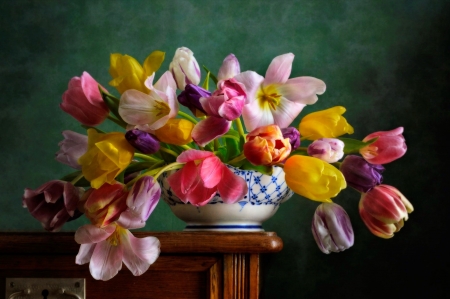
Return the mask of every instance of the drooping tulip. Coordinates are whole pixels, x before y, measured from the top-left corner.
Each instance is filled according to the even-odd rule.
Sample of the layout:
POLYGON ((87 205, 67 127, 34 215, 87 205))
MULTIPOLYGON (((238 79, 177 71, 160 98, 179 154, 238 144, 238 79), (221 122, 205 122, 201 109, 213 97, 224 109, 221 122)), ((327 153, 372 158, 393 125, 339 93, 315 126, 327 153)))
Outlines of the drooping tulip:
POLYGON ((107 134, 99 133, 94 129, 88 129, 88 149, 86 153, 79 158, 78 162, 82 167, 82 172, 85 178, 91 182, 91 188, 99 188, 105 183, 113 184, 115 181, 115 177, 127 167, 131 163, 134 153, 134 147, 128 143, 123 133, 115 132, 109 133, 107 134))
POLYGON ((135 148, 141 152, 145 154, 152 154, 157 152, 160 148, 159 141, 153 136, 149 133, 137 129, 133 129, 126 132, 125 137, 128 142, 135 148))
POLYGON ((239 82, 244 83, 248 99, 242 113, 246 129, 251 131, 259 127, 268 125, 275 124, 282 128, 289 126, 307 104, 313 104, 318 100, 317 96, 325 92, 326 87, 323 81, 313 77, 298 77, 289 79, 290 74, 294 57, 293 53, 287 53, 274 58, 268 67, 265 78, 252 71, 248 71, 241 73, 234 77, 239 82))
POLYGON ((185 89, 186 84, 193 84, 198 85, 201 78, 201 74, 199 66, 191 50, 185 47, 181 47, 176 50, 174 57, 172 61, 169 66, 169 69, 173 76, 176 82, 178 89, 183 90, 185 89))
POLYGON ((407 152, 407 148, 403 134, 403 127, 399 127, 395 129, 390 131, 383 131, 377 132, 370 134, 363 139, 364 143, 368 141, 375 138, 379 138, 376 141, 369 145, 360 149, 360 153, 369 163, 376 164, 384 164, 389 163, 403 156, 407 152))
POLYGON ((154 237, 136 238, 129 230, 114 223, 102 228, 91 225, 85 225, 79 228, 75 234, 75 241, 81 245, 78 253, 76 257, 76 264, 82 265, 88 263, 90 272, 94 279, 106 281, 114 277, 122 267, 122 261, 134 276, 139 276, 146 272, 150 266, 158 258, 160 251, 160 243, 158 239, 154 237))
POLYGON ((346 181, 348 185, 361 192, 366 192, 370 190, 377 185, 381 184, 383 179, 382 176, 382 172, 386 169, 381 165, 368 163, 365 159, 359 156, 353 155, 347 155, 340 166, 340 170, 344 176, 346 181))
POLYGON ((186 163, 182 169, 172 174, 168 178, 168 182, 176 196, 180 198, 185 203, 189 202, 194 205, 198 206, 202 206, 207 204, 218 191, 224 203, 234 203, 243 198, 248 191, 248 186, 244 179, 236 175, 221 162, 220 159, 211 152, 191 149, 183 152, 177 157, 177 162, 182 163, 186 163))
POLYGON ((86 135, 80 134, 70 130, 66 130, 62 132, 64 139, 57 144, 60 146, 60 150, 56 153, 55 158, 58 162, 65 164, 75 169, 81 169, 81 165, 78 163, 78 159, 87 152, 88 138, 86 135))
POLYGON ((312 232, 315 240, 319 248, 323 253, 328 254, 331 252, 339 252, 350 248, 354 243, 354 235, 352 226, 348 215, 342 207, 334 203, 322 203, 317 208, 314 215, 312 223, 312 232))
POLYGON ((408 220, 408 214, 414 210, 412 205, 400 191, 394 187, 382 184, 376 186, 367 192, 362 194, 359 204, 359 210, 361 218, 371 232, 377 236, 385 239, 390 238, 404 226, 404 221, 408 220))
POLYGON ((109 68, 110 75, 114 78, 108 83, 113 86, 122 94, 127 90, 133 89, 144 93, 148 93, 149 89, 145 84, 146 79, 157 71, 160 67, 163 61, 164 61, 165 53, 160 51, 154 51, 145 59, 143 66, 134 58, 128 55, 124 55, 117 53, 110 54, 110 70, 109 68))
POLYGON ((283 135, 284 138, 289 138, 289 139, 291 146, 292 152, 300 146, 301 139, 300 141, 300 134, 298 130, 296 128, 292 127, 288 127, 286 128, 282 128, 281 131, 283 135))
POLYGON ((346 188, 346 182, 344 177, 338 169, 328 163, 317 158, 306 156, 294 155, 286 160, 284 167, 285 177, 288 187, 296 193, 312 200, 324 202, 331 202, 330 198, 335 197, 342 189, 346 188))
POLYGON ((84 203, 84 212, 86 216, 92 224, 98 227, 104 227, 117 220, 123 212, 127 209, 126 200, 129 192, 125 190, 125 186, 120 183, 115 183, 113 184, 103 184, 99 189, 91 188, 84 194, 82 200, 84 203))
POLYGON ((314 140, 322 138, 333 138, 338 137, 344 134, 353 134, 354 130, 353 128, 342 115, 346 110, 343 106, 336 106, 331 108, 324 110, 311 113, 302 118, 299 126, 299 130, 302 137, 309 140, 314 140))
POLYGON ((75 219, 82 215, 77 209, 77 205, 84 190, 83 188, 73 186, 70 182, 68 182, 57 180, 52 180, 33 190, 26 187, 22 200, 23 207, 27 208, 31 215, 39 221, 40 221, 45 230, 52 232, 59 231, 61 228, 67 221, 75 219))
POLYGON ((99 90, 99 85, 93 77, 87 72, 83 72, 82 77, 73 77, 69 82, 68 88, 64 93, 62 97, 62 102, 59 107, 65 112, 72 116, 82 124, 88 126, 96 126, 103 122, 109 113, 109 110, 103 100, 99 90))
POLYGON ((316 140, 309 145, 307 151, 308 155, 318 158, 324 161, 329 163, 333 163, 339 161, 343 157, 344 153, 344 142, 338 139, 332 138, 322 138, 316 140))
POLYGON ((268 166, 283 162, 289 155, 291 151, 291 146, 289 138, 284 138, 280 128, 276 125, 269 125, 267 126, 260 127, 250 132, 246 137, 246 142, 244 145, 244 154, 249 162, 255 165, 266 165, 268 166))
POLYGON ((194 128, 194 124, 188 120, 184 119, 169 119, 165 125, 158 129, 154 131, 155 136, 157 137, 159 141, 170 144, 177 145, 185 145, 193 141, 191 134, 194 128))

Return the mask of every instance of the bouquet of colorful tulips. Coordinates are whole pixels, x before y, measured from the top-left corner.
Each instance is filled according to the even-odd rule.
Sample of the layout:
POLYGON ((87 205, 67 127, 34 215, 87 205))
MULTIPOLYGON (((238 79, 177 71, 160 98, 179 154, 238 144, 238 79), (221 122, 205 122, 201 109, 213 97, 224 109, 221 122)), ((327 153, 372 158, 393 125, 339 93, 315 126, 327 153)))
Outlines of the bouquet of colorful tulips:
POLYGON ((264 77, 253 71, 241 72, 238 60, 233 54, 226 56, 216 76, 204 67, 206 77, 200 86, 201 70, 191 50, 185 47, 177 49, 168 70, 154 83, 156 73, 164 60, 165 52, 155 51, 148 56, 142 65, 129 55, 111 54, 110 61, 111 86, 116 88, 121 96, 115 97, 86 72, 79 77, 72 78, 62 97, 61 109, 79 121, 87 131, 87 135, 65 130, 55 159, 76 170, 60 179, 48 182, 36 189, 25 189, 23 205, 49 231, 57 231, 67 222, 84 215, 91 223, 82 226, 75 232, 75 241, 81 245, 76 260, 77 265, 90 262, 90 272, 95 279, 108 280, 115 276, 124 263, 134 275, 142 275, 159 256, 159 242, 155 237, 135 238, 129 229, 142 228, 157 204, 162 193, 157 179, 165 172, 171 171, 167 179, 174 193, 185 203, 200 206, 206 205, 218 192, 225 203, 239 202, 249 191, 246 182, 231 171, 226 164, 243 169, 251 169, 270 175, 274 166, 283 167, 287 186, 303 197, 320 202, 312 220, 312 232, 320 250, 326 253, 343 251, 353 245, 353 232, 349 217, 342 207, 331 200, 348 185, 361 193, 359 209, 362 220, 374 235, 390 239, 403 225, 413 207, 405 197, 394 187, 382 184, 383 165, 403 156, 406 150, 402 127, 389 131, 372 133, 362 140, 339 137, 353 132, 353 128, 343 116, 345 108, 339 106, 305 115, 299 123, 292 124, 304 107, 315 103, 326 88, 324 82, 314 77, 301 77, 289 78, 294 57, 292 52, 275 57, 270 64, 264 77), (104 132, 98 126, 107 119, 118 125, 116 132, 104 132), (208 90, 213 81, 213 92, 208 90), (187 108, 180 110, 180 104, 187 108))

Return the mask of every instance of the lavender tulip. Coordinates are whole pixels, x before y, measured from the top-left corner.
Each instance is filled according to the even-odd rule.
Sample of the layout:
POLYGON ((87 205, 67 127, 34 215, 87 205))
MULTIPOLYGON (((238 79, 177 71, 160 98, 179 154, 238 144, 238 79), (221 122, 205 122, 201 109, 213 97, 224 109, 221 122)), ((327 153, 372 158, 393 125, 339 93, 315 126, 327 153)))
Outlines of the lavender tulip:
POLYGON ((332 163, 336 162, 342 158, 344 154, 343 150, 344 148, 344 144, 341 140, 332 138, 322 138, 316 140, 308 146, 307 152, 310 156, 318 158, 328 163, 332 163))
POLYGON ((235 56, 234 54, 229 54, 224 60, 221 67, 220 68, 217 77, 218 81, 225 80, 232 78, 240 73, 240 65, 238 60, 235 56))
POLYGON ((180 104, 189 108, 192 113, 196 116, 201 116, 206 113, 201 104, 200 103, 200 97, 207 97, 212 96, 210 92, 204 89, 199 86, 192 84, 187 84, 184 90, 178 96, 178 100, 180 104))
POLYGON ((126 140, 135 148, 141 152, 145 154, 151 154, 156 153, 159 149, 160 147, 159 142, 155 137, 148 133, 137 129, 133 129, 126 132, 125 136, 126 140))
POLYGON ((88 136, 84 135, 68 130, 61 132, 65 139, 58 143, 60 150, 56 154, 55 159, 59 162, 67 165, 73 168, 77 169, 81 169, 81 165, 78 164, 78 159, 87 152, 88 136))
POLYGON ((316 210, 313 218, 312 227, 312 232, 315 240, 319 248, 323 253, 328 254, 331 252, 339 252, 349 248, 354 244, 354 235, 351 223, 348 215, 342 207, 334 203, 321 203, 316 210))
POLYGON ((343 174, 348 184, 348 185, 361 192, 366 193, 377 185, 382 183, 383 179, 381 173, 386 169, 381 165, 368 163, 364 158, 359 156, 353 155, 348 155, 343 161, 340 167, 340 170, 343 174))
POLYGON ((83 214, 77 210, 78 202, 84 191, 84 188, 75 187, 69 182, 57 180, 53 180, 46 183, 34 190, 27 188, 25 190, 22 200, 23 207, 28 209, 32 216, 41 222, 45 230, 52 232, 60 230, 64 223, 77 218, 83 214))
POLYGON ((291 146, 292 152, 300 146, 300 134, 298 130, 296 128, 292 127, 288 127, 286 128, 281 128, 281 131, 283 135, 283 138, 289 138, 291 146))

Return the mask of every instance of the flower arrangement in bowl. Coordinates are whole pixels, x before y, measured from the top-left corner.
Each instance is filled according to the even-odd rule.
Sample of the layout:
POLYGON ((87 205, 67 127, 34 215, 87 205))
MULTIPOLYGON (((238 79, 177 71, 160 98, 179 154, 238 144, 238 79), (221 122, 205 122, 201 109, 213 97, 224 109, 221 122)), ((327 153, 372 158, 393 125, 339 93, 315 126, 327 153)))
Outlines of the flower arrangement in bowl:
POLYGON ((91 223, 82 226, 75 232, 75 241, 81 245, 76 260, 77 264, 90 263, 90 272, 95 279, 108 280, 115 276, 124 263, 134 275, 142 275, 159 256, 159 240, 153 237, 136 238, 129 230, 143 227, 162 196, 176 215, 188 223, 186 229, 241 230, 262 230, 261 223, 273 214, 282 202, 295 193, 319 203, 312 221, 312 232, 319 249, 325 253, 342 251, 352 246, 354 239, 350 218, 342 207, 332 201, 347 184, 361 193, 359 208, 361 218, 372 233, 383 238, 390 238, 401 228, 413 209, 409 201, 394 187, 382 183, 383 165, 404 156, 406 149, 402 127, 389 131, 372 133, 362 140, 340 137, 353 132, 353 128, 343 116, 346 108, 339 106, 305 115, 298 124, 292 124, 304 107, 315 103, 326 88, 324 81, 311 77, 290 77, 294 55, 290 53, 274 57, 264 77, 253 71, 241 72, 238 60, 233 54, 227 55, 216 76, 205 67, 206 77, 200 87, 201 71, 192 51, 184 47, 177 49, 168 70, 154 83, 156 71, 160 68, 165 56, 165 52, 155 51, 148 56, 142 65, 131 56, 111 53, 110 62, 111 85, 120 93, 119 98, 113 95, 86 72, 72 79, 62 97, 61 109, 79 121, 87 131, 87 135, 64 130, 56 160, 75 169, 72 173, 34 189, 25 188, 22 203, 47 231, 56 232, 67 222, 84 215, 91 223), (98 126, 107 119, 117 125, 117 132, 104 132, 98 126), (211 81, 214 85, 213 91, 208 91, 211 81))

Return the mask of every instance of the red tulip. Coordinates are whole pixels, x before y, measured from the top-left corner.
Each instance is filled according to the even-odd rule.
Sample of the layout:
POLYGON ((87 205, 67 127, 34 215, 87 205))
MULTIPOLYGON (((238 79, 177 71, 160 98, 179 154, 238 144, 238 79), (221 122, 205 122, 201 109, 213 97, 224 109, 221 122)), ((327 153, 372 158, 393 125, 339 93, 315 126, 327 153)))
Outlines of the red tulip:
POLYGON ((365 147, 360 149, 360 153, 364 158, 367 161, 372 164, 385 164, 393 161, 403 156, 407 149, 403 135, 403 127, 400 127, 390 131, 383 131, 372 133, 367 136, 362 140, 365 142, 378 137, 378 139, 373 143, 365 147))

